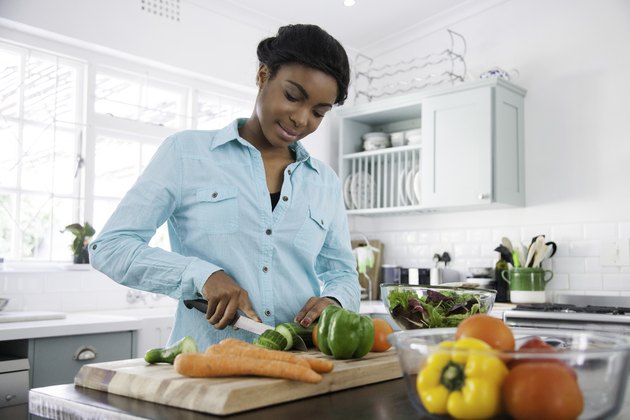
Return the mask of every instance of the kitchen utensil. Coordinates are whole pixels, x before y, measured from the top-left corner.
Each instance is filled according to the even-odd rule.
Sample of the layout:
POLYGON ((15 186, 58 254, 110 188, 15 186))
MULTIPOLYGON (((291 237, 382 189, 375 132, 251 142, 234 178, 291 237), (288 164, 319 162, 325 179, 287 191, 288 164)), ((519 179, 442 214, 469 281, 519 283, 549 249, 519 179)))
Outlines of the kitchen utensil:
POLYGON ((539 235, 534 239, 530 245, 528 250, 527 259, 525 265, 527 267, 534 267, 534 259, 536 255, 540 255, 545 253, 545 239, 544 235, 539 235))
POLYGON ((463 312, 466 316, 452 314, 448 313, 448 307, 454 305, 453 300, 472 301, 479 304, 479 313, 489 313, 495 301, 496 291, 478 288, 464 288, 440 286, 381 284, 381 298, 391 317, 403 330, 425 328, 431 328, 451 326, 455 326, 468 316, 473 314, 473 311, 463 312), (431 319, 426 320, 423 316, 421 311, 414 312, 409 310, 401 310, 401 304, 400 299, 395 299, 390 303, 390 294, 407 299, 414 299, 422 302, 427 306, 432 306, 435 311, 443 314, 431 313, 431 319), (437 294, 448 297, 441 301, 437 294), (436 309, 439 305, 440 309, 436 309))
MULTIPOLYGON (((517 342, 517 350, 510 352, 501 352, 499 357, 512 363, 519 360, 530 360, 553 361, 567 366, 574 372, 584 399, 584 408, 579 419, 609 419, 616 418, 622 407, 628 378, 628 365, 630 361, 630 337, 619 334, 606 334, 593 331, 580 331, 571 329, 529 328, 512 327, 511 330, 517 342), (535 354, 518 350, 524 338, 530 336, 537 336, 552 344, 561 343, 562 350, 537 350, 535 354)), ((429 356, 439 350, 445 351, 439 344, 445 341, 454 341, 456 328, 402 331, 391 334, 388 338, 395 347, 403 373, 409 398, 418 411, 419 418, 428 419, 443 419, 448 417, 428 413, 420 400, 416 384, 418 374, 425 365, 429 356)), ((475 358, 474 354, 488 356, 489 352, 472 350, 468 360, 475 358)), ((548 392, 559 392, 557 389, 548 392)))
MULTIPOLYGON (((273 328, 273 327, 260 322, 255 321, 247 317, 237 313, 231 324, 234 328, 239 328, 257 335, 261 334, 265 331, 273 328)), ((208 302, 203 299, 197 299, 193 300, 185 300, 184 305, 189 309, 196 309, 204 314, 206 314, 208 307, 208 302)), ((293 340, 298 339, 294 343, 294 348, 303 351, 307 351, 307 347, 303 340, 299 336, 295 336, 293 340)))
POLYGON ((511 241, 506 237, 502 237, 501 242, 502 245, 504 246, 511 252, 513 251, 513 247, 511 241))

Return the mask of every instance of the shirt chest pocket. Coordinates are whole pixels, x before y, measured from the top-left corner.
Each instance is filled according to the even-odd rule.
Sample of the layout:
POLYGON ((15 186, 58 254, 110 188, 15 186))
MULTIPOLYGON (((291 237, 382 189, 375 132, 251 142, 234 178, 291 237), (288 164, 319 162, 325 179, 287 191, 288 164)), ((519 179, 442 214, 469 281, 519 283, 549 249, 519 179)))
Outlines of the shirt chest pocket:
POLYGON ((318 254, 322 247, 328 231, 328 223, 329 221, 326 214, 321 210, 315 207, 309 206, 308 215, 297 233, 294 241, 294 245, 312 255, 318 254))
POLYGON ((197 190, 196 194, 195 217, 198 221, 199 225, 199 229, 212 234, 221 234, 237 232, 239 227, 238 189, 235 186, 217 185, 197 190))

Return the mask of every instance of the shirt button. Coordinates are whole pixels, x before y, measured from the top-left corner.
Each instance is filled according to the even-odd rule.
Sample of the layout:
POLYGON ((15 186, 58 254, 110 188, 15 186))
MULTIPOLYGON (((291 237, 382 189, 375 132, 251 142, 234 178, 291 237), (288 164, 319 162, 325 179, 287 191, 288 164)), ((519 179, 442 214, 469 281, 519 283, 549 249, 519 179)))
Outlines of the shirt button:
POLYGON ((287 171, 288 175, 291 175, 292 173, 292 172, 290 169, 287 171))
POLYGON ((264 314, 268 317, 271 316, 272 312, 269 310, 265 310, 264 314))
POLYGON ((262 271, 265 273, 267 273, 269 270, 267 266, 263 266, 262 271))
POLYGON ((283 195, 282 200, 286 202, 287 200, 288 202, 288 197, 286 196, 284 196, 283 195))
POLYGON ((95 243, 93 246, 92 244, 92 249, 95 250, 97 249, 97 245, 95 243))
POLYGON ((218 193, 217 192, 213 192, 212 194, 212 198, 216 198, 218 195, 218 193))
POLYGON ((324 219, 320 220, 320 223, 323 227, 324 223, 324 220, 322 220, 324 219))
POLYGON ((270 229, 266 229, 265 233, 268 235, 271 235, 272 234, 272 230, 270 229))

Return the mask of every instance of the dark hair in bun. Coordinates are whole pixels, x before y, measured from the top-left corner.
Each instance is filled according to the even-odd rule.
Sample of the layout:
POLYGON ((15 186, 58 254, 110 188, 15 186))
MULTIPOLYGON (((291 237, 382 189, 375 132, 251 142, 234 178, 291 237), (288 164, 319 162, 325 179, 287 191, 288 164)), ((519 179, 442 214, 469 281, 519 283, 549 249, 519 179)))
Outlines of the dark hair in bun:
POLYGON ((335 103, 341 105, 347 99, 350 76, 350 69, 347 55, 341 44, 334 38, 318 26, 305 24, 296 24, 281 27, 275 37, 266 38, 259 43, 257 50, 258 61, 268 67, 270 79, 274 77, 281 66, 285 64, 298 63, 322 71, 335 79, 337 83, 338 91, 335 103))

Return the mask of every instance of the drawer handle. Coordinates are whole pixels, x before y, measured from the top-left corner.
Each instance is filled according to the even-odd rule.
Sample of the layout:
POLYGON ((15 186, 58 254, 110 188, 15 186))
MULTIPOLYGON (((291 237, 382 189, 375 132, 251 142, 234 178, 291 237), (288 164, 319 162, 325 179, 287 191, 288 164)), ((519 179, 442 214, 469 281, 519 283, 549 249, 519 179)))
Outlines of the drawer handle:
POLYGON ((92 360, 96 358, 97 354, 96 350, 93 346, 85 345, 80 347, 75 351, 73 356, 73 360, 81 361, 92 360))
POLYGON ((17 396, 16 394, 7 394, 5 395, 5 399, 8 403, 9 402, 14 399, 18 397, 17 396))

